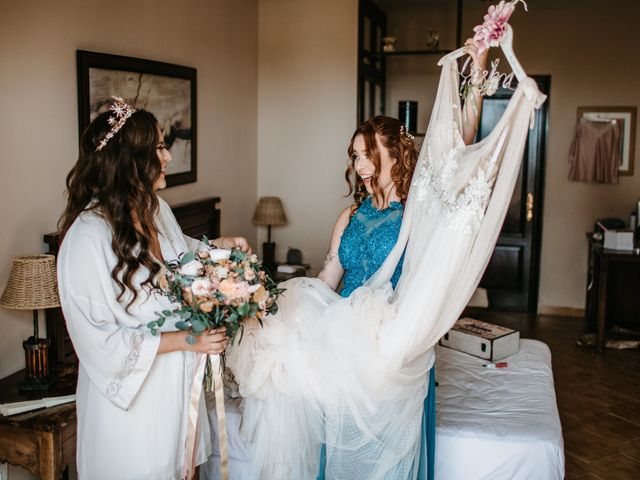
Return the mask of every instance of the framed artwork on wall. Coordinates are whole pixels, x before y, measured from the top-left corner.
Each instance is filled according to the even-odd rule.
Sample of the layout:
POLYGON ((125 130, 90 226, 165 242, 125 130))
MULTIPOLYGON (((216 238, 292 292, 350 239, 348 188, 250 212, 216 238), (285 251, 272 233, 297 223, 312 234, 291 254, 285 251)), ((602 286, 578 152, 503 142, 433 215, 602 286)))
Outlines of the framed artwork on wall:
POLYGON ((80 135, 94 118, 108 108, 114 96, 121 97, 136 109, 144 109, 154 114, 158 120, 167 146, 172 156, 172 161, 168 164, 166 180, 168 187, 195 182, 197 178, 196 72, 195 68, 136 58, 78 50, 76 54, 77 64, 79 126, 80 135))
POLYGON ((636 131, 637 107, 578 107, 577 117, 578 121, 583 118, 587 120, 596 121, 602 121, 615 120, 621 124, 623 135, 621 147, 622 150, 621 161, 618 172, 619 176, 632 176, 634 172, 636 131))

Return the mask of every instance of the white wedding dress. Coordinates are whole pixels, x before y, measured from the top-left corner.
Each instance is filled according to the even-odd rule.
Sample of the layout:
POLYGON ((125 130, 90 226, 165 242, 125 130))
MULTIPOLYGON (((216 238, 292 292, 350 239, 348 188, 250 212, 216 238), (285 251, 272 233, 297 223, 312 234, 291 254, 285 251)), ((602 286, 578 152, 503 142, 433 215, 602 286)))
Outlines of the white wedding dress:
POLYGON ((462 125, 457 63, 445 58, 435 104, 408 198, 398 242, 374 278, 344 299, 318 279, 294 279, 286 283, 278 314, 265 319, 263 329, 256 325, 248 326, 241 341, 229 349, 227 360, 244 396, 242 434, 252 449, 252 459, 265 479, 313 479, 317 473, 320 445, 326 442, 327 456, 326 478, 370 479, 409 478, 413 475, 428 374, 434 360, 433 347, 458 318, 473 293, 491 255, 513 191, 530 125, 536 110, 545 99, 531 78, 521 81, 493 132, 477 144, 466 146, 460 135, 462 125), (401 279, 394 293, 389 282, 402 253, 406 251, 401 279))

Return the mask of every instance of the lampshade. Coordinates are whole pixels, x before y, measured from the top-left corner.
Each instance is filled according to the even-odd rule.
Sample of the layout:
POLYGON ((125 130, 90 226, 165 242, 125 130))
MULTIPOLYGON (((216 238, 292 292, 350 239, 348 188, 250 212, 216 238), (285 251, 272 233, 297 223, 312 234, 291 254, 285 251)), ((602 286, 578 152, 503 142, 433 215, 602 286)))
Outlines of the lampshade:
POLYGON ((279 197, 261 197, 255 211, 253 219, 253 224, 260 225, 280 226, 286 224, 287 220, 282 203, 279 197))
POLYGON ((54 255, 45 254, 32 255, 16 257, 13 262, 8 281, 0 300, 0 306, 8 309, 19 310, 35 310, 56 307, 60 306, 57 284, 56 263, 54 255))

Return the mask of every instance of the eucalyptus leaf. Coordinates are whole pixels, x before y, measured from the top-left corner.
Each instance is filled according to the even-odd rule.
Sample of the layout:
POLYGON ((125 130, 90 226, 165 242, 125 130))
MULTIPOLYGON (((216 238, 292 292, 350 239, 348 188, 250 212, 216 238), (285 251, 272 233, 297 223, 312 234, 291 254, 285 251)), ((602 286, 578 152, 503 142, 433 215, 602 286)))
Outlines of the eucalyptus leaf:
POLYGON ((238 312, 239 316, 243 317, 243 318, 247 316, 248 315, 250 310, 250 306, 248 304, 244 304, 239 307, 238 308, 238 312))
POLYGON ((200 320, 192 320, 191 325, 192 331, 195 333, 200 333, 204 331, 206 327, 206 325, 200 320))
POLYGON ((191 345, 194 345, 196 342, 196 340, 194 336, 190 335, 189 334, 186 338, 186 342, 191 345))
POLYGON ((186 252, 180 259, 180 265, 184 265, 196 259, 196 254, 193 252, 186 252))
POLYGON ((189 327, 188 323, 185 322, 181 320, 182 321, 178 321, 175 323, 175 327, 180 330, 185 330, 189 328, 189 327))

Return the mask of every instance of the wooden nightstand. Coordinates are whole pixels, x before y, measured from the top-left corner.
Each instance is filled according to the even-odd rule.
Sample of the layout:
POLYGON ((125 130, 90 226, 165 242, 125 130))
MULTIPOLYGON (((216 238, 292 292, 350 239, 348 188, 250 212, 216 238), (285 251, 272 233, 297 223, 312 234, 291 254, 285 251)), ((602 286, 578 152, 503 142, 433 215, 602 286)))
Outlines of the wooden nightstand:
MULTIPOLYGON (((68 479, 69 465, 75 461, 76 445, 76 406, 73 402, 58 406, 5 417, 0 414, 0 463, 6 462, 26 469, 34 475, 44 480, 68 479)), ((18 372, 0 380, 0 403, 5 403, 40 399, 46 396, 61 396, 75 393, 77 378, 77 365, 63 365, 52 368, 52 372, 57 376, 57 383, 46 392, 19 392, 18 387, 24 376, 24 370, 18 372)))
POLYGON ((301 267, 304 267, 298 270, 294 273, 286 273, 278 272, 276 266, 276 271, 273 273, 272 277, 276 282, 280 282, 291 279, 291 278, 302 277, 308 276, 310 265, 308 264, 302 264, 301 267))

